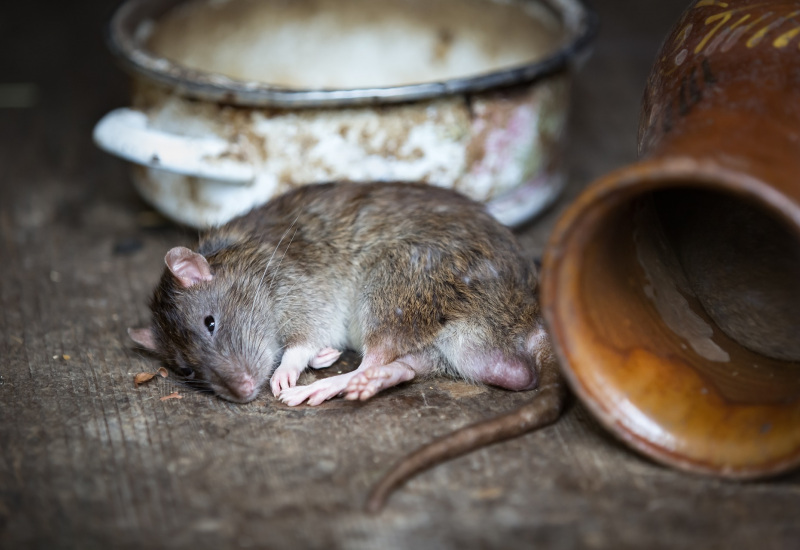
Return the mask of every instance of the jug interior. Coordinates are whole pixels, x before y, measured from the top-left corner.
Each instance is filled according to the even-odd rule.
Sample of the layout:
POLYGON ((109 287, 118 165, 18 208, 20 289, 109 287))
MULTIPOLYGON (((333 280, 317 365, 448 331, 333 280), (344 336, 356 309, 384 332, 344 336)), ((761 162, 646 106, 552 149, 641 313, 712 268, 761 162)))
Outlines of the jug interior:
POLYGON ((735 194, 692 187, 668 186, 619 204, 598 222, 584 246, 585 258, 582 267, 580 302, 590 314, 593 330, 620 351, 642 348, 667 360, 676 359, 690 366, 727 399, 739 403, 783 402, 800 396, 800 271, 800 236, 795 228, 756 202, 735 194))

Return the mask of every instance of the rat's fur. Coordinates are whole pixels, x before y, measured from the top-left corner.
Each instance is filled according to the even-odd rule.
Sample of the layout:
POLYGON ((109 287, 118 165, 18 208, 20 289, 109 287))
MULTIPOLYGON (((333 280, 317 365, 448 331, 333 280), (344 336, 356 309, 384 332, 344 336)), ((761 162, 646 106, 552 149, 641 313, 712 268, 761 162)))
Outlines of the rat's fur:
MULTIPOLYGON (((558 386, 554 405, 557 416, 562 399, 553 357, 536 300, 536 268, 525 257, 512 233, 488 214, 484 207, 454 192, 420 184, 385 183, 365 184, 339 183, 302 187, 202 236, 196 252, 179 247, 166 254, 167 267, 152 298, 153 327, 130 332, 137 341, 157 352, 176 373, 189 375, 224 398, 242 403, 253 399, 270 380, 273 393, 291 406, 304 402, 314 405, 342 393, 349 399, 367 399, 380 390, 419 375, 446 374, 516 390, 535 389, 541 368, 548 383, 558 386), (364 358, 357 371, 320 380, 309 386, 295 386, 298 374, 308 366, 319 368, 332 364, 344 347, 360 350, 364 358)), ((530 419, 510 429, 514 434, 542 423, 539 419, 530 419)))

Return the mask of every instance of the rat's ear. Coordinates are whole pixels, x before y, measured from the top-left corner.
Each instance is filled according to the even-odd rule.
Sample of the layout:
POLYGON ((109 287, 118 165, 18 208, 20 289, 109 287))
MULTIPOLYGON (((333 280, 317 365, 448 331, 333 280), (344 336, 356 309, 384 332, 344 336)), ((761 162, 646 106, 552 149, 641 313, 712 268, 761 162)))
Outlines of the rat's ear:
POLYGON ((211 281, 213 278, 209 264, 205 257, 184 247, 176 247, 168 251, 165 257, 165 262, 168 268, 185 289, 202 281, 211 281))
POLYGON ((151 327, 145 328, 128 328, 128 333, 132 340, 141 346, 152 351, 156 351, 156 345, 154 333, 151 327))

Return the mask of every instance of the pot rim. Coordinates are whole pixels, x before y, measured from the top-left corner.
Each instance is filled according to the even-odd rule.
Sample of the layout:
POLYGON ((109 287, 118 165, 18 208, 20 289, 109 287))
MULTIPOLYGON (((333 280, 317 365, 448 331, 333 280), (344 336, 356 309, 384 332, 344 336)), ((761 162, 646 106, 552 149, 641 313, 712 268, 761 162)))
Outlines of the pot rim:
POLYGON ((529 83, 566 70, 571 62, 587 49, 597 32, 598 20, 596 13, 582 0, 521 0, 525 2, 537 2, 554 11, 566 29, 568 38, 565 44, 543 59, 527 64, 473 76, 397 86, 343 89, 300 89, 270 85, 262 82, 233 79, 220 74, 189 68, 154 54, 143 47, 136 36, 142 22, 159 17, 183 0, 126 0, 116 9, 106 28, 106 42, 111 52, 133 73, 174 89, 180 93, 197 98, 245 106, 293 108, 343 106, 408 102, 459 94, 482 92, 497 88, 529 83))

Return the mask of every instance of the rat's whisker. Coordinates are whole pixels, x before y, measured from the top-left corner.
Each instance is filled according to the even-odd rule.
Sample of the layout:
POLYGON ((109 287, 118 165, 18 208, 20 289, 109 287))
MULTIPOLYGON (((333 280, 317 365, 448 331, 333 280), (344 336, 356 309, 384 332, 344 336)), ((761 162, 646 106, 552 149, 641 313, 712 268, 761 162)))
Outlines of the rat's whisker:
MULTIPOLYGON (((299 282, 300 281, 296 281, 290 288, 285 291, 278 302, 276 307, 278 306, 282 306, 287 297, 290 295, 292 290, 296 287, 299 282)), ((285 323, 284 323, 281 327, 282 329, 285 324, 285 323)))
POLYGON ((296 235, 297 230, 296 228, 292 236, 292 237, 286 247, 281 258, 273 273, 273 276, 270 283, 269 290, 272 290, 277 274, 288 251, 288 250, 292 243, 296 235))
MULTIPOLYGON (((281 236, 262 272, 261 277, 257 286, 254 298, 252 302, 250 314, 248 319, 252 320, 254 316, 255 306, 257 302, 264 280, 266 274, 281 244, 288 233, 295 225, 300 215, 299 211, 294 220, 281 236)), ((293 233, 292 240, 294 237, 293 233)), ((296 228, 295 233, 296 235, 296 228)), ((273 280, 274 282, 274 275, 273 280)))

